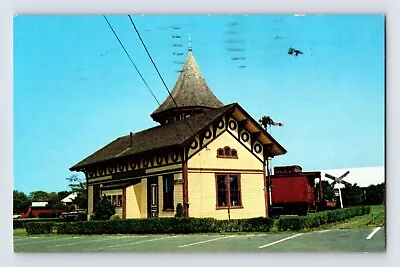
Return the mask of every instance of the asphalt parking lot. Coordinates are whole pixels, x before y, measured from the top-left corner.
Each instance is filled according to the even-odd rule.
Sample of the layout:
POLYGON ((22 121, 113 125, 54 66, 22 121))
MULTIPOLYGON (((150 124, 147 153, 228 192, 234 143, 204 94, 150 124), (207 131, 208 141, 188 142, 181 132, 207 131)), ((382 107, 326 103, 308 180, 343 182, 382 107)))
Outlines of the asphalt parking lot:
POLYGON ((69 236, 63 235, 18 237, 14 237, 14 252, 21 252, 135 252, 256 252, 264 253, 269 252, 385 252, 385 227, 381 228, 337 229, 301 233, 251 234, 234 235, 224 234, 201 235, 197 234, 189 235, 117 235, 69 236))

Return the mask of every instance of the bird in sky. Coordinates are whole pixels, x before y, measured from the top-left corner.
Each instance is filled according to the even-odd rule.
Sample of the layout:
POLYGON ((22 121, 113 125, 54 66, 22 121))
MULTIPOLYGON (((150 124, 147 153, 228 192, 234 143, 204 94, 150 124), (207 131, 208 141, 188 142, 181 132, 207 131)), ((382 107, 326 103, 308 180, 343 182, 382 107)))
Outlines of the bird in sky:
POLYGON ((291 47, 290 47, 288 51, 288 54, 291 55, 296 56, 296 57, 301 54, 302 54, 304 53, 299 50, 291 47))

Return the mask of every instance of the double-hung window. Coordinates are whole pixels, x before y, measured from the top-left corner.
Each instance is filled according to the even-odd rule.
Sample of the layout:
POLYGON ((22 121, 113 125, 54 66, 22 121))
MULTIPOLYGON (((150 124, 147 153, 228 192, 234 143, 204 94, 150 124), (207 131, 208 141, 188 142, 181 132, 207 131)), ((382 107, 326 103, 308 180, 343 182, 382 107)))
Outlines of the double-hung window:
POLYGON ((117 207, 122 207, 122 200, 123 202, 122 197, 122 195, 109 195, 107 196, 108 202, 109 200, 112 205, 112 206, 117 207))
POLYGON ((164 175, 163 178, 163 210, 174 210, 174 186, 173 181, 174 177, 173 174, 168 174, 170 175, 164 175))
POLYGON ((219 208, 238 208, 242 207, 241 193, 240 186, 240 174, 216 174, 216 196, 217 194, 216 207, 219 208))

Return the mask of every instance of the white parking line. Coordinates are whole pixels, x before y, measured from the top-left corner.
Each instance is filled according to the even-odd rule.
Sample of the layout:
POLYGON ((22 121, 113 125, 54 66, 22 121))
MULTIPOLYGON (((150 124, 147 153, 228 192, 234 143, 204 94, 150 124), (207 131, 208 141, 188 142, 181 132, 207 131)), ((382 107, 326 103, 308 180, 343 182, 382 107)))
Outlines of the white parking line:
POLYGON ((90 240, 85 241, 81 242, 76 242, 64 244, 59 244, 50 246, 46 246, 49 248, 50 247, 56 247, 69 246, 79 244, 88 243, 104 241, 114 240, 123 238, 132 237, 130 236, 124 236, 120 237, 114 237, 112 238, 104 237, 100 239, 90 240))
POLYGON ((370 233, 366 239, 368 240, 372 238, 381 228, 382 227, 378 227, 374 229, 372 233, 370 233))
MULTIPOLYGON (((125 246, 129 245, 138 244, 142 243, 155 241, 165 239, 174 238, 178 237, 177 235, 175 236, 171 236, 158 238, 152 239, 144 240, 128 243, 113 245, 111 245, 104 248, 110 248, 125 246)), ((99 248, 99 250, 103 249, 103 248, 99 248)), ((144 237, 146 237, 145 235, 144 237)))
POLYGON ((303 235, 303 233, 301 233, 285 238, 271 243, 258 247, 259 249, 274 245, 281 242, 294 238, 298 236, 303 235))
POLYGON ((80 238, 82 237, 79 236, 75 236, 77 237, 61 238, 50 238, 43 240, 36 241, 32 242, 19 243, 15 243, 14 246, 23 245, 36 244, 34 243, 49 242, 51 241, 66 240, 80 238))
POLYGON ((187 244, 179 246, 177 247, 179 248, 191 246, 204 243, 211 242, 215 241, 229 238, 234 237, 234 235, 230 235, 232 236, 228 236, 217 238, 212 239, 198 242, 194 243, 187 244))

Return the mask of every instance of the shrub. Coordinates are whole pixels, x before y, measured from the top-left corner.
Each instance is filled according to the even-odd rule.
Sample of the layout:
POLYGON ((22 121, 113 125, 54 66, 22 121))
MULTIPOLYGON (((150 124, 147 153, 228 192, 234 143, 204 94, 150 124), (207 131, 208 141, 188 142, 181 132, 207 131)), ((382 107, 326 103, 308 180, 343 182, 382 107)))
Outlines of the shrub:
POLYGON ((273 224, 273 219, 269 218, 261 217, 257 217, 259 218, 242 219, 230 220, 216 221, 216 230, 219 232, 266 232, 270 230, 272 228, 273 224))
POLYGON ((119 229, 121 228, 120 223, 122 220, 118 221, 117 219, 112 221, 89 221, 67 222, 61 223, 57 225, 57 234, 84 234, 88 235, 95 234, 116 234, 120 232, 119 229))
POLYGON ((85 212, 79 212, 77 215, 77 221, 87 221, 87 213, 85 212))
POLYGON ((366 214, 370 214, 371 209, 370 206, 363 206, 363 212, 366 214))
POLYGON ((54 223, 52 222, 30 222, 26 224, 26 232, 31 235, 34 234, 44 234, 51 233, 53 228, 54 223))
POLYGON ((103 197, 96 205, 95 209, 94 210, 94 219, 97 220, 109 220, 111 216, 115 214, 115 209, 107 198, 103 197))
MULTIPOLYGON (((229 232, 265 232, 270 231, 274 223, 274 219, 261 217, 257 218, 228 220, 216 220, 212 218, 187 218, 183 217, 140 219, 133 219, 121 220, 118 215, 114 215, 108 220, 98 220, 57 223, 57 234, 84 234, 88 235, 93 234, 179 234, 202 233, 229 232)), ((353 207, 344 209, 330 211, 326 211, 305 216, 295 216, 281 217, 278 221, 277 226, 280 231, 295 230, 293 231, 316 227, 326 223, 338 221, 369 213, 370 207, 353 207)))
POLYGON ((20 219, 14 219, 13 222, 13 229, 25 228, 25 221, 20 219))
POLYGON ((333 222, 342 221, 356 216, 360 216, 365 214, 369 214, 370 210, 370 207, 364 207, 356 206, 358 207, 353 207, 335 210, 329 211, 325 211, 304 216, 298 217, 282 217, 278 222, 278 228, 280 231, 293 230, 301 230, 305 228, 312 228, 317 227, 324 224, 333 222))
POLYGON ((268 218, 253 218, 249 219, 218 221, 212 218, 163 218, 118 220, 98 221, 63 223, 57 225, 57 233, 62 234, 142 234, 179 234, 202 233, 227 232, 244 232, 269 231, 273 224, 273 220, 268 218))
POLYGON ((175 217, 184 217, 184 212, 183 205, 180 203, 178 203, 176 207, 176 212, 175 217))
POLYGON ((302 229, 301 220, 301 218, 306 218, 304 217, 292 216, 294 217, 281 217, 278 222, 278 230, 282 231, 293 230, 298 230, 302 229))
POLYGON ((121 220, 120 216, 116 214, 115 214, 111 216, 110 219, 111 220, 121 220))
POLYGON ((131 219, 125 220, 122 226, 122 233, 145 234, 163 234, 172 233, 179 234, 200 233, 215 232, 215 226, 214 224, 215 220, 211 218, 153 218, 151 219, 131 219))
POLYGON ((241 230, 241 225, 239 224, 239 220, 221 220, 215 222, 217 232, 240 232, 241 230))
POLYGON ((31 219, 14 219, 13 222, 13 229, 21 228, 25 228, 26 224, 32 222, 62 222, 65 220, 62 218, 33 218, 31 219))

